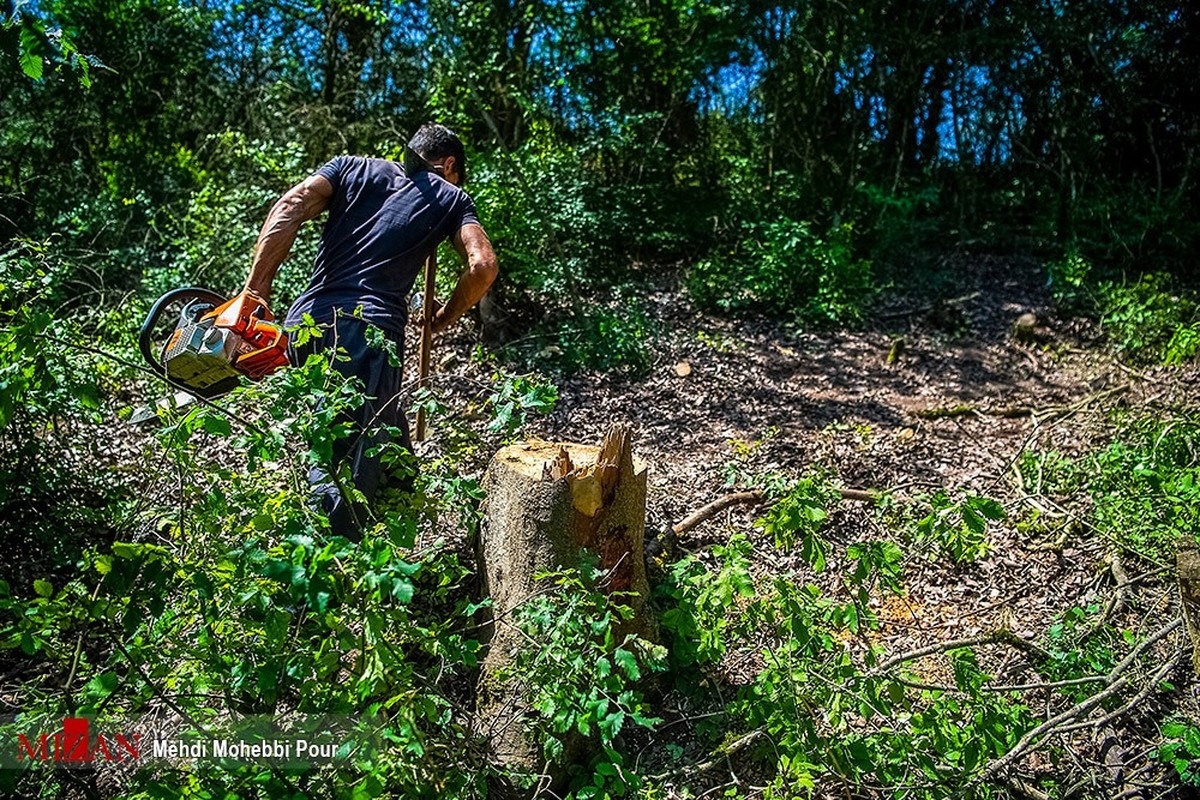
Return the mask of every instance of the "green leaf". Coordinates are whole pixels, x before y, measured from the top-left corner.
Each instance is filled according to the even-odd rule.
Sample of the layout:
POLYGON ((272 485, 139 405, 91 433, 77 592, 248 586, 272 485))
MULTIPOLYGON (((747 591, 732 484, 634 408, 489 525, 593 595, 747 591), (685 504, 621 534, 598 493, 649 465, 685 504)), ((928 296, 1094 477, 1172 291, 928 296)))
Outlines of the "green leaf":
POLYGON ((396 580, 393 585, 392 592, 393 597, 398 603, 407 604, 412 601, 414 594, 414 588, 412 582, 401 580, 396 580))
POLYGON ((52 596, 54 592, 54 587, 50 582, 42 579, 35 579, 33 582, 33 588, 37 595, 48 598, 52 596))
POLYGON ((126 559, 139 559, 144 557, 165 555, 169 552, 164 548, 160 546, 151 544, 141 544, 115 541, 112 545, 112 552, 114 556, 126 559))
POLYGON ((202 427, 207 433, 218 436, 228 436, 232 433, 229 421, 225 417, 216 415, 207 415, 202 418, 202 427))
POLYGON ((112 672, 104 672, 92 678, 86 685, 86 691, 96 699, 102 699, 112 694, 118 684, 118 678, 116 674, 112 672))
POLYGON ((44 60, 34 52, 40 45, 40 40, 37 34, 31 29, 23 26, 20 31, 19 57, 20 65, 26 76, 36 81, 41 80, 44 72, 44 60))
POLYGON ((613 652, 613 659, 618 666, 627 674, 630 679, 636 681, 641 679, 640 670, 635 657, 631 652, 619 648, 613 652))

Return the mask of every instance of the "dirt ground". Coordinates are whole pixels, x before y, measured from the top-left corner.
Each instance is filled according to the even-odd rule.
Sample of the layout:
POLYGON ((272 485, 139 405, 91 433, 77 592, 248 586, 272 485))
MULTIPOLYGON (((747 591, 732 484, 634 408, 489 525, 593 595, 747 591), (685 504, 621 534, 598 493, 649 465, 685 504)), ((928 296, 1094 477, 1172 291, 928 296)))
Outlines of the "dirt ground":
MULTIPOLYGON (((1200 379, 1197 369, 1134 371, 1103 347, 1094 323, 1056 317, 1043 274, 1032 260, 963 255, 943 265, 954 276, 955 296, 935 303, 897 292, 880 302, 860 332, 798 332, 773 322, 740 322, 699 314, 669 275, 645 300, 658 330, 653 369, 644 377, 582 373, 558 381, 560 400, 552 414, 530 425, 539 438, 597 443, 611 420, 629 420, 635 427, 635 451, 652 465, 648 528, 662 532, 700 506, 732 490, 726 483, 726 468, 739 445, 754 447, 753 466, 798 475, 817 465, 831 469, 843 487, 888 490, 901 499, 940 488, 966 489, 1000 500, 1015 520, 1037 494, 1021 484, 1014 464, 1025 448, 1075 455, 1095 450, 1111 431, 1109 414, 1117 406, 1194 403, 1200 379), (1037 316, 1032 341, 1017 342, 1012 325, 1026 312, 1037 316)), ((989 529, 990 554, 960 566, 910 553, 903 569, 906 595, 883 603, 879 637, 892 653, 1005 628, 1034 643, 1066 609, 1107 601, 1116 583, 1107 540, 1084 529, 1062 538, 1024 534, 1010 521, 989 529)), ((679 538, 678 552, 701 555, 739 530, 755 537, 753 508, 732 508, 679 538)), ((844 501, 826 530, 835 547, 828 574, 836 574, 845 545, 883 532, 865 504, 844 501)), ((1139 613, 1120 620, 1138 632, 1170 604, 1168 582, 1160 580, 1137 589, 1139 613)), ((999 646, 979 657, 997 677, 1037 679, 1018 654, 999 646)), ((800 558, 763 542, 756 550, 756 571, 777 574, 808 570, 800 558)), ((913 666, 930 681, 949 681, 943 658, 928 658, 913 666)), ((750 680, 754 664, 744 659, 724 665, 728 681, 750 680)), ((1188 690, 1169 702, 1197 705, 1188 690)))

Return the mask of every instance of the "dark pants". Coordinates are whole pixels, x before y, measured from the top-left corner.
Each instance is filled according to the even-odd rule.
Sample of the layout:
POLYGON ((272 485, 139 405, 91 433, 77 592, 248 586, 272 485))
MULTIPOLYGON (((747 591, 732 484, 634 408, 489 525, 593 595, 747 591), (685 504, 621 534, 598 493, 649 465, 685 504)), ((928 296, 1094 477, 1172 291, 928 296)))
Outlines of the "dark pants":
MULTIPOLYGON (((369 345, 366 338, 367 323, 351 317, 338 316, 332 330, 326 330, 323 336, 310 338, 303 346, 292 348, 293 363, 303 363, 311 353, 320 353, 328 357, 332 348, 343 349, 350 360, 333 360, 332 366, 347 377, 356 377, 362 382, 367 398, 361 406, 344 415, 340 421, 351 423, 351 435, 333 441, 333 470, 347 462, 354 485, 368 503, 372 501, 380 485, 384 469, 378 454, 371 452, 392 439, 386 428, 397 428, 401 431, 399 444, 411 453, 412 448, 405 411, 401 402, 402 366, 392 366, 385 351, 369 345)), ((346 499, 324 467, 315 466, 310 469, 309 478, 315 502, 328 517, 333 533, 359 542, 369 517, 366 507, 346 499)), ((413 475, 409 472, 404 483, 411 489, 413 475)), ((403 355, 403 340, 397 342, 398 355, 403 355)))

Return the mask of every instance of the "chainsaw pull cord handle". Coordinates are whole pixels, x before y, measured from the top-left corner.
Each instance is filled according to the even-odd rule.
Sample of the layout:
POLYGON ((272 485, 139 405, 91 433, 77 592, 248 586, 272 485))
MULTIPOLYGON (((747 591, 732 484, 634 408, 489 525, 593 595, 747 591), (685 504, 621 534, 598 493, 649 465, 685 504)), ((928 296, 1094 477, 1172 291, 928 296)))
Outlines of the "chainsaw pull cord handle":
POLYGON ((184 298, 201 300, 213 303, 215 308, 228 300, 217 293, 207 289, 196 287, 188 287, 170 291, 160 297, 152 306, 139 332, 138 342, 140 351, 144 359, 161 373, 166 375, 166 368, 159 357, 154 354, 150 341, 165 309, 174 302, 184 298))
POLYGON ((242 369, 253 378, 257 379, 263 376, 262 367, 275 368, 282 362, 272 361, 265 364, 254 363, 265 354, 277 348, 281 340, 286 341, 286 334, 282 326, 273 322, 266 322, 272 329, 273 337, 270 342, 238 357, 234 365, 242 369))

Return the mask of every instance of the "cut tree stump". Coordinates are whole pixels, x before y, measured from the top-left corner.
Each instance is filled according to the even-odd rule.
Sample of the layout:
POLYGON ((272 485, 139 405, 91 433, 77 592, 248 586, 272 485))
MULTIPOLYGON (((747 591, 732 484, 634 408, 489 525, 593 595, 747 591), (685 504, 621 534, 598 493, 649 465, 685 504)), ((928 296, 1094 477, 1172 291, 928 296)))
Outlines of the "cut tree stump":
POLYGON ((527 709, 519 679, 505 683, 496 676, 512 663, 517 645, 529 644, 511 622, 511 612, 539 590, 534 575, 580 566, 583 551, 590 551, 606 573, 597 586, 605 592, 632 592, 619 601, 633 609, 634 615, 622 632, 654 638, 655 626, 647 611, 648 586, 643 555, 647 485, 646 463, 632 457, 630 425, 620 423, 610 426, 600 447, 571 443, 525 442, 505 447, 494 456, 483 479, 486 503, 478 544, 485 596, 491 598, 491 641, 482 665, 479 692, 479 711, 497 763, 536 772, 543 763, 537 742, 528 735, 527 709))
POLYGON ((1195 674, 1200 676, 1200 550, 1181 541, 1177 555, 1177 572, 1185 621, 1191 642, 1193 646, 1192 663, 1195 674))

